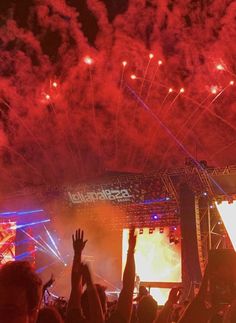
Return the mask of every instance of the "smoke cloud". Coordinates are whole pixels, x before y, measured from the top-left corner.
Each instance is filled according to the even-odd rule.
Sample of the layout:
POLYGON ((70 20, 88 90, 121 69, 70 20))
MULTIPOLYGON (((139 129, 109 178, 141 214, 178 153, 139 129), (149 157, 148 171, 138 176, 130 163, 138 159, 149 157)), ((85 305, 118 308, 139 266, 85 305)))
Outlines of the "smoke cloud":
POLYGON ((236 162, 235 87, 230 81, 235 80, 236 66, 235 23, 236 3, 231 1, 177 1, 141 0, 119 1, 119 7, 116 1, 85 0, 81 1, 65 0, 24 0, 1 3, 0 48, 0 152, 1 181, 0 188, 3 193, 31 185, 72 183, 99 175, 108 170, 145 172, 163 167, 172 167, 183 165, 186 154, 151 115, 138 104, 127 89, 127 84, 137 93, 180 141, 188 151, 199 159, 205 159, 212 165, 228 165, 236 162), (130 74, 135 74, 137 79, 131 80, 130 74), (178 93, 183 86, 185 93, 178 93), (151 52, 155 57, 148 59, 151 52), (121 65, 126 60, 127 66, 121 65))

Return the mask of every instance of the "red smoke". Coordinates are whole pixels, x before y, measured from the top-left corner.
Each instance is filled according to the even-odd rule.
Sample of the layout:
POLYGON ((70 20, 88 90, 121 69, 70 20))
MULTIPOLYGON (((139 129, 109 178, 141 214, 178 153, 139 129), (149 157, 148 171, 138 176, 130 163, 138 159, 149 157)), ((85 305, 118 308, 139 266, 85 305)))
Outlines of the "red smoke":
POLYGON ((235 85, 229 85, 230 80, 235 80, 236 40, 235 18, 236 4, 228 1, 199 2, 185 1, 131 0, 121 12, 115 11, 111 4, 106 6, 102 1, 92 0, 82 1, 80 7, 73 6, 76 1, 52 0, 28 0, 16 5, 14 1, 2 6, 0 34, 0 134, 1 190, 6 191, 30 185, 78 182, 82 179, 100 174, 106 170, 129 171, 141 172, 183 165, 186 155, 155 119, 136 102, 127 89, 126 84, 133 88, 180 141, 188 151, 199 159, 206 159, 211 165, 228 165, 236 162, 235 85), (91 57, 94 63, 89 65, 84 62, 86 56, 91 57), (139 78, 131 81, 130 74, 134 74, 139 78), (182 86, 186 91, 176 97, 182 86), (177 91, 167 95, 170 87, 177 91), (211 94, 212 87, 217 88, 217 93, 211 94), (216 70, 219 63, 223 66, 223 70, 216 70), (149 62, 150 52, 155 55, 149 62), (123 67, 122 61, 127 61, 127 66, 123 67), (158 60, 162 60, 163 64, 158 66, 158 60), (57 82, 58 86, 54 87, 52 82, 57 82))

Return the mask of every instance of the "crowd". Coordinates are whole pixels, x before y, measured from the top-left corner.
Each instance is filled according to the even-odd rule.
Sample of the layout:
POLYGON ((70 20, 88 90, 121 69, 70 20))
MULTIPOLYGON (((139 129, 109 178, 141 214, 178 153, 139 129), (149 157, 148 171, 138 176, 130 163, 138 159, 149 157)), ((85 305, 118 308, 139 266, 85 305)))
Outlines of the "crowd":
POLYGON ((45 292, 52 282, 53 278, 43 286, 42 281, 34 271, 28 262, 22 262, 16 261, 5 264, 0 270, 0 323, 79 323, 83 322, 92 323, 194 323, 236 323, 236 299, 231 299, 231 304, 214 304, 209 298, 209 282, 210 276, 209 265, 206 269, 199 292, 191 302, 181 300, 181 288, 173 288, 170 292, 169 297, 165 305, 160 310, 157 303, 143 286, 140 286, 139 295, 134 299, 135 275, 135 261, 134 257, 136 242, 135 230, 130 230, 129 239, 129 244, 126 263, 123 276, 123 282, 122 289, 116 302, 108 302, 104 287, 94 283, 92 277, 90 270, 87 264, 82 262, 82 254, 87 242, 84 238, 84 232, 78 229, 72 237, 74 255, 71 276, 71 291, 68 303, 63 299, 59 299, 51 305, 46 302, 44 298, 45 292))

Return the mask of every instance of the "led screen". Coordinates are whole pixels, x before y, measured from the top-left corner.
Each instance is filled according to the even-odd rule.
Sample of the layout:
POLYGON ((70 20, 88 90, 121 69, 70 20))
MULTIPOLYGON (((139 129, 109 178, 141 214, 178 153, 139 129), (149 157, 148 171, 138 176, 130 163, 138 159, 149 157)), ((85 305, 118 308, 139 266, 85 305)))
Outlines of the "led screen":
MULTIPOLYGON (((139 229, 136 230, 137 236, 137 242, 135 254, 136 273, 139 277, 141 282, 181 282, 181 249, 179 228, 176 228, 174 235, 179 238, 179 242, 176 244, 170 244, 169 237, 169 229, 165 228, 163 233, 160 233, 158 229, 154 230, 150 235, 149 228, 144 228, 142 234, 139 234, 139 229)), ((152 288, 150 293, 157 298, 158 303, 160 304, 165 302, 168 296, 169 289, 152 288)), ((129 230, 124 228, 123 233, 122 256, 122 264, 123 270, 125 264, 128 246, 128 240, 129 230)))

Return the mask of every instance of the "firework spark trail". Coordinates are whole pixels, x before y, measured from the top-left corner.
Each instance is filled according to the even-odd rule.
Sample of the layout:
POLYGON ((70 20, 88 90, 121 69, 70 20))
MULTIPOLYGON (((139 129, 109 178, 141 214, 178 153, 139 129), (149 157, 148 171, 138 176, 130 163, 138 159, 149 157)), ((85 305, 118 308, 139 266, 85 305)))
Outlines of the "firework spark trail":
MULTIPOLYGON (((204 104, 207 100, 209 97, 209 95, 200 103, 185 95, 184 97, 193 102, 197 107, 190 115, 185 121, 177 133, 176 136, 178 138, 182 132, 189 122, 190 121, 192 121, 193 117, 197 114, 200 108, 204 109, 201 112, 198 116, 193 124, 191 124, 191 127, 186 129, 185 134, 184 132, 182 140, 184 140, 188 134, 196 125, 198 123, 204 112, 208 112, 213 115, 219 119, 232 129, 236 131, 236 127, 231 124, 211 110, 210 107, 217 99, 230 85, 231 84, 229 84, 219 92, 209 104, 205 107, 204 104)), ((163 165, 167 158, 168 154, 171 149, 172 145, 170 144, 162 158, 161 163, 161 165, 163 165)))
MULTIPOLYGON (((77 162, 76 161, 76 155, 73 151, 73 147, 72 149, 71 144, 69 139, 66 135, 65 129, 63 127, 62 133, 64 140, 65 145, 69 152, 72 158, 77 174, 78 178, 80 178, 80 174, 77 162)), ((56 118, 57 118, 58 115, 55 108, 55 103, 54 105, 51 101, 49 104, 56 118)))
POLYGON ((191 129, 193 129, 197 124, 204 114, 205 112, 211 110, 209 109, 212 104, 221 96, 228 87, 230 87, 230 84, 228 85, 221 90, 214 98, 204 109, 199 115, 191 126, 191 129))
POLYGON ((54 175, 55 176, 56 176, 54 167, 52 167, 51 159, 49 157, 46 151, 39 142, 39 141, 32 132, 26 125, 23 121, 21 117, 19 117, 17 113, 14 111, 13 107, 9 104, 2 98, 0 98, 3 103, 12 111, 14 115, 21 124, 27 131, 32 137, 38 146, 43 152, 49 163, 52 171, 54 175))
POLYGON ((44 176, 41 174, 40 173, 28 160, 27 162, 27 159, 23 156, 24 155, 18 152, 14 149, 12 148, 8 145, 4 145, 3 147, 0 147, 0 149, 4 148, 8 150, 12 153, 15 154, 22 159, 27 166, 31 169, 39 176, 42 178, 43 178, 45 185, 47 182, 44 176))
POLYGON ((236 140, 235 140, 231 142, 226 145, 225 145, 215 152, 209 157, 212 159, 216 157, 214 156, 216 156, 220 153, 221 153, 227 149, 231 146, 235 144, 236 144, 236 140))
POLYGON ((202 166, 194 157, 185 147, 181 142, 182 141, 178 140, 172 132, 160 119, 150 108, 134 90, 127 84, 126 83, 126 87, 130 93, 141 106, 154 118, 165 131, 175 142, 187 156, 193 160, 197 167, 203 171, 208 177, 211 181, 222 193, 228 197, 230 197, 228 195, 216 180, 208 173, 206 171, 202 166))
POLYGON ((122 69, 121 76, 119 84, 119 94, 118 98, 117 107, 115 113, 115 154, 115 164, 117 168, 118 154, 118 135, 119 119, 119 115, 120 107, 122 100, 122 92, 123 84, 124 80, 125 70, 127 63, 128 62, 124 61, 122 63, 122 69))
POLYGON ((145 100, 147 103, 152 87, 156 77, 157 71, 159 70, 160 64, 161 61, 160 60, 155 70, 151 79, 150 84, 148 88, 146 98, 145 96, 145 100))
POLYGON ((89 72, 89 76, 91 92, 92 107, 93 119, 94 127, 97 139, 98 144, 98 148, 99 162, 98 167, 97 165, 99 172, 100 172, 102 168, 102 150, 100 138, 98 130, 96 117, 95 104, 95 98, 94 87, 92 73, 90 63, 88 67, 89 72))
POLYGON ((152 137, 150 141, 150 144, 147 150, 146 156, 143 163, 142 171, 144 172, 146 167, 146 165, 148 161, 150 158, 154 143, 155 143, 155 138, 158 133, 158 129, 156 130, 155 130, 152 137))
MULTIPOLYGON (((26 15, 22 15, 19 1, 8 0, 11 12, 6 8, 3 23, 0 27, 0 37, 3 41, 1 48, 1 60, 0 76, 1 88, 5 95, 10 98, 14 109, 39 140, 42 147, 47 149, 48 158, 43 154, 29 134, 13 114, 3 107, 3 113, 0 112, 1 126, 0 140, 11 142, 16 151, 25 151, 24 157, 31 162, 31 150, 26 146, 29 141, 41 159, 34 156, 33 165, 44 174, 47 180, 58 182, 60 166, 63 170, 64 179, 69 180, 75 171, 70 162, 71 156, 63 144, 53 148, 53 141, 61 138, 64 125, 60 112, 68 113, 73 129, 66 130, 74 152, 77 144, 80 146, 81 160, 78 167, 84 174, 83 179, 97 173, 97 164, 93 161, 99 157, 104 161, 104 168, 126 171, 126 157, 135 153, 139 160, 144 160, 147 153, 151 162, 145 170, 150 171, 152 167, 158 167, 163 156, 148 146, 153 147, 153 142, 158 141, 159 152, 165 151, 167 142, 161 141, 163 130, 153 139, 153 132, 142 113, 143 119, 137 115, 133 124, 131 121, 136 112, 127 97, 122 96, 122 108, 119 113, 117 131, 110 130, 116 122, 117 96, 120 85, 120 65, 116 63, 129 56, 132 70, 137 71, 143 66, 142 77, 148 60, 149 49, 161 56, 166 64, 154 78, 157 61, 153 60, 144 79, 138 81, 134 87, 138 94, 141 82, 145 82, 140 97, 146 97, 148 89, 148 102, 154 111, 160 111, 160 107, 156 106, 156 102, 160 104, 168 90, 164 90, 153 85, 160 80, 177 88, 183 81, 186 85, 186 93, 193 93, 195 99, 211 81, 219 84, 228 78, 234 71, 235 44, 231 41, 236 35, 234 18, 235 4, 206 3, 201 9, 203 23, 206 28, 206 33, 202 33, 202 26, 196 19, 196 11, 184 5, 183 1, 175 2, 170 10, 165 1, 156 0, 157 6, 148 6, 146 1, 129 1, 128 7, 118 13, 111 5, 112 1, 106 1, 106 8, 102 8, 99 0, 84 0, 84 6, 89 8, 84 15, 79 4, 68 5, 69 1, 49 0, 26 5, 26 15), (58 94, 56 104, 59 108, 58 127, 54 130, 55 125, 48 110, 43 103, 41 96, 48 79, 56 80, 63 79, 64 95, 58 94), (94 87, 95 94, 96 125, 100 136, 106 133, 101 140, 102 147, 100 152, 93 125, 93 116, 88 109, 91 105, 90 82, 87 69, 82 61, 86 54, 96 52, 96 66, 92 70, 94 87), (97 30, 91 31, 89 20, 89 15, 96 22, 97 30), (121 137, 118 141, 118 148, 114 158, 115 143, 118 131, 121 137), (221 63, 230 71, 221 71, 214 67, 221 63), (191 26, 186 25, 183 13, 191 19, 191 26), (150 30, 152 19, 158 17, 150 30), (34 21, 39 27, 40 33, 34 26, 34 21), (213 13, 212 17, 207 16, 208 11, 213 13), (122 117, 130 115, 127 121, 122 117), (71 130, 76 140, 72 139, 71 130), (113 9, 113 17, 109 16, 113 9), (211 38, 211 46, 208 45, 211 38), (84 23, 87 18, 88 24, 84 23), (57 160, 54 156, 56 151, 57 160)), ((207 148, 215 152, 227 139, 226 146, 232 139, 232 133, 235 110, 235 93, 227 93, 227 113, 212 108, 205 111, 215 118, 208 118, 208 124, 201 118, 196 127, 201 144, 204 141, 205 155, 207 148), (215 141, 205 135, 208 128, 210 132, 216 131, 218 135, 215 141)), ((176 135, 187 117, 179 107, 181 103, 179 99, 164 120, 176 135)), ((28 167, 19 158, 19 165, 15 162, 5 167, 14 174, 27 174, 28 167)), ((235 146, 233 152, 217 156, 220 164, 235 163, 235 146)), ((164 99, 161 120, 166 108, 175 95, 174 93, 164 99)), ((181 140, 184 132, 198 116, 196 112, 187 123, 181 135, 181 140)), ((174 149, 170 154, 177 163, 183 163, 174 149)), ((8 187, 15 183, 13 179, 3 179, 8 187)), ((187 107, 187 101, 186 106, 188 114, 192 113, 191 107, 195 110, 198 105, 187 107)), ((165 167, 171 166, 168 158, 165 167)), ((36 185, 40 179, 37 175, 35 181, 36 185)))
MULTIPOLYGON (((79 146, 75 144, 77 142, 76 137, 74 133, 75 132, 74 130, 73 123, 70 118, 69 113, 67 108, 66 112, 68 127, 70 130, 70 131, 72 138, 72 142, 76 145, 77 149, 78 150, 74 152, 77 160, 79 161, 79 165, 80 165, 82 171, 80 172, 79 173, 78 165, 76 165, 77 172, 80 178, 82 177, 81 175, 85 173, 83 160, 82 157, 80 149, 80 147, 77 147, 79 146)), ((72 147, 71 149, 73 149, 72 147)))
POLYGON ((171 109, 174 104, 178 98, 178 97, 184 93, 184 88, 181 88, 178 92, 174 91, 173 92, 177 93, 176 95, 167 107, 164 112, 163 117, 164 119, 166 115, 170 112, 171 112, 171 109))
POLYGON ((149 60, 145 69, 144 73, 143 78, 139 92, 140 97, 142 94, 143 87, 145 82, 148 71, 151 61, 153 58, 153 54, 150 54, 149 56, 149 60))
MULTIPOLYGON (((209 94, 202 102, 202 103, 199 103, 197 108, 193 111, 185 121, 176 134, 177 139, 187 125, 189 121, 191 121, 194 116, 199 110, 200 108, 204 108, 203 104, 205 101, 206 103, 207 98, 209 98, 209 94)), ((167 158, 168 154, 172 147, 172 144, 170 143, 165 152, 160 163, 162 167, 167 158)), ((184 97, 187 98, 189 98, 185 95, 184 97)))
POLYGON ((161 110, 166 101, 169 96, 169 94, 170 96, 172 92, 173 94, 173 92, 172 88, 170 88, 164 98, 160 106, 160 110, 161 110))

